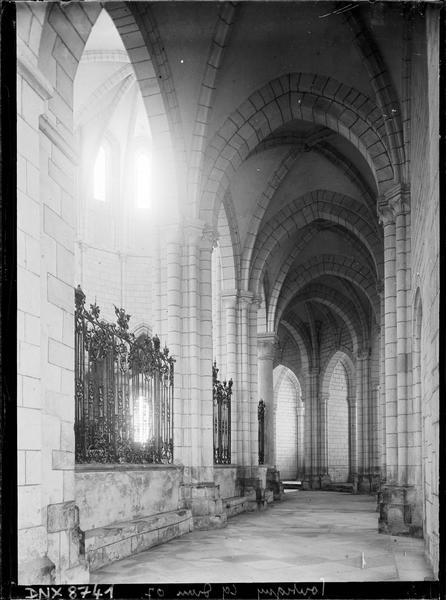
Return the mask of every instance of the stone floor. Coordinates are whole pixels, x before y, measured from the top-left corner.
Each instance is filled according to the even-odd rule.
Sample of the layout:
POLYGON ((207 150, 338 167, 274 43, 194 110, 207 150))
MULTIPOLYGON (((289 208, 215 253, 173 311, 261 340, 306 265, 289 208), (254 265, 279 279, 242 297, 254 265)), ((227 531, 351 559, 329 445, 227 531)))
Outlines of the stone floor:
POLYGON ((335 492, 290 490, 286 493, 283 501, 275 503, 265 511, 238 515, 229 521, 227 528, 207 531, 195 531, 163 545, 103 567, 91 574, 91 583, 171 583, 280 582, 319 581, 320 577, 327 581, 415 581, 434 576, 423 555, 423 541, 411 538, 387 536, 377 533, 376 501, 373 497, 335 492))

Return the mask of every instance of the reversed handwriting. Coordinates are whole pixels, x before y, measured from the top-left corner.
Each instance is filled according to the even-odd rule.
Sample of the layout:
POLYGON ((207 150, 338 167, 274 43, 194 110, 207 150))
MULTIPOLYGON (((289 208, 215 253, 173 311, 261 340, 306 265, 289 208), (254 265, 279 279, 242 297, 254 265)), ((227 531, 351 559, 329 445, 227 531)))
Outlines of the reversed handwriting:
POLYGON ((177 598, 204 598, 208 599, 212 589, 211 585, 207 583, 203 585, 202 589, 194 588, 187 590, 180 590, 177 594, 177 598))

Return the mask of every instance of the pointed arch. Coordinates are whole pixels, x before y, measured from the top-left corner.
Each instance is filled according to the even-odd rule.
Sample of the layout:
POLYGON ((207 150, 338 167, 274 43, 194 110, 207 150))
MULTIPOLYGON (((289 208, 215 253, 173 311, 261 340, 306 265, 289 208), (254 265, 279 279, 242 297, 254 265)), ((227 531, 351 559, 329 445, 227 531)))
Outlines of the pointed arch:
POLYGON ((216 210, 223 198, 233 175, 255 146, 276 129, 290 121, 297 119, 311 122, 328 127, 343 136, 355 145, 369 165, 380 193, 395 183, 395 173, 386 144, 386 135, 383 117, 378 107, 364 94, 331 78, 307 73, 290 73, 274 80, 255 92, 231 114, 207 146, 200 209, 200 218, 209 223, 215 222, 216 210))

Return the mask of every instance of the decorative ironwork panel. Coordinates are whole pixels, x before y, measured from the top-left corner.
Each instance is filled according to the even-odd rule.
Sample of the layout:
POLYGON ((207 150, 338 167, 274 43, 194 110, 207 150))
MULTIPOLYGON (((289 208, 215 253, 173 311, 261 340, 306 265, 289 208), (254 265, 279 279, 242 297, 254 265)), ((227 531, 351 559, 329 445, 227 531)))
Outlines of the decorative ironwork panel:
POLYGON ((168 347, 161 349, 159 338, 144 335, 137 338, 129 330, 129 315, 121 308, 115 307, 116 323, 110 323, 100 318, 100 308, 95 304, 90 305, 89 311, 85 306, 85 295, 79 285, 75 292, 75 431, 76 461, 80 463, 171 463, 173 459, 173 415, 174 359, 170 356, 168 347))
POLYGON ((264 435, 265 406, 263 399, 260 399, 258 406, 258 460, 260 465, 264 464, 264 448, 265 444, 264 435))
POLYGON ((213 411, 214 429, 213 433, 214 451, 214 464, 231 464, 231 401, 233 380, 220 382, 217 377, 219 369, 214 361, 213 368, 213 411))

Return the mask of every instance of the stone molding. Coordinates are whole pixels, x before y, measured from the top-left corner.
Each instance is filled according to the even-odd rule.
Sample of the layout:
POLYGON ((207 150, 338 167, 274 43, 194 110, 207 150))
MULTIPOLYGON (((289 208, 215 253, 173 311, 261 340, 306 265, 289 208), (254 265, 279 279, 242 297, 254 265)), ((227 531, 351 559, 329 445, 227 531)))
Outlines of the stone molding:
POLYGON ((50 121, 46 115, 39 115, 39 129, 74 165, 78 165, 78 156, 74 149, 74 145, 71 140, 69 141, 60 134, 55 126, 50 121))
POLYGON ((18 50, 17 61, 17 74, 20 74, 29 84, 36 93, 44 100, 51 98, 54 92, 54 88, 52 85, 41 72, 37 66, 33 64, 31 52, 22 44, 18 50))

